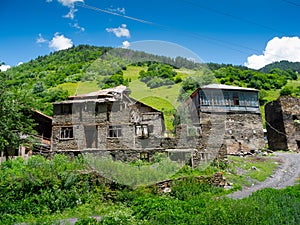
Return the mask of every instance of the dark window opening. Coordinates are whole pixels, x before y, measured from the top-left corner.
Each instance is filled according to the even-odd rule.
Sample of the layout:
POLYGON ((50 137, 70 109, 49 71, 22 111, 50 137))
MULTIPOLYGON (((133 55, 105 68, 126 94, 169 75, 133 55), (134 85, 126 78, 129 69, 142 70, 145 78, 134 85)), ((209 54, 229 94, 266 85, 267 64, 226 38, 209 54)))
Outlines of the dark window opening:
POLYGON ((95 108, 96 114, 105 113, 107 112, 107 108, 105 104, 97 104, 95 108))
POLYGON ((62 127, 60 130, 60 139, 72 139, 74 138, 73 133, 73 127, 62 127))
POLYGON ((115 125, 113 126, 109 126, 108 129, 108 137, 111 138, 117 138, 122 136, 122 127, 119 125, 115 125))
POLYGON ((233 96, 233 104, 238 106, 240 103, 239 101, 239 97, 237 96, 233 96))
POLYGON ((148 138, 149 136, 149 132, 148 125, 144 124, 142 125, 136 125, 135 128, 136 136, 140 138, 148 138))
POLYGON ((300 140, 296 140, 298 151, 300 151, 300 140))
POLYGON ((148 128, 149 133, 153 133, 154 129, 154 125, 149 125, 148 128))
POLYGON ((70 104, 62 104, 61 107, 61 114, 71 114, 72 112, 72 105, 70 104))

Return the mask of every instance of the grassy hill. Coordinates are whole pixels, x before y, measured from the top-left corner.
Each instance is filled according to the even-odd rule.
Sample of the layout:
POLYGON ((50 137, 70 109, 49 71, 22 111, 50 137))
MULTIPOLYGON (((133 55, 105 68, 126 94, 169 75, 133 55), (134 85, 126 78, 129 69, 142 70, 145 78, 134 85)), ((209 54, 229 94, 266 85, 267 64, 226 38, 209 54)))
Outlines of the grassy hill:
POLYGON ((96 91, 100 89, 99 85, 101 80, 110 78, 113 74, 122 72, 122 78, 131 91, 131 97, 164 112, 167 130, 172 130, 172 122, 174 110, 179 106, 178 97, 182 88, 186 91, 185 97, 197 87, 197 83, 200 84, 203 82, 202 77, 205 74, 216 78, 214 82, 245 87, 252 87, 260 90, 260 99, 262 103, 262 115, 264 112, 264 103, 277 99, 283 88, 288 88, 292 90, 292 95, 296 96, 300 96, 300 78, 296 71, 298 71, 298 63, 282 62, 269 65, 259 71, 251 70, 245 67, 222 64, 210 63, 206 66, 189 61, 180 57, 176 59, 123 49, 115 49, 107 47, 98 47, 85 45, 81 45, 65 50, 55 52, 45 56, 41 56, 29 62, 10 69, 4 73, 8 78, 7 83, 8 87, 22 87, 22 90, 33 94, 36 100, 36 108, 49 115, 52 113, 52 102, 63 100, 69 95, 82 94, 96 91), (150 62, 156 61, 175 66, 173 70, 177 73, 176 77, 182 80, 175 84, 163 86, 155 88, 149 88, 145 83, 138 79, 140 71, 146 71, 150 62))

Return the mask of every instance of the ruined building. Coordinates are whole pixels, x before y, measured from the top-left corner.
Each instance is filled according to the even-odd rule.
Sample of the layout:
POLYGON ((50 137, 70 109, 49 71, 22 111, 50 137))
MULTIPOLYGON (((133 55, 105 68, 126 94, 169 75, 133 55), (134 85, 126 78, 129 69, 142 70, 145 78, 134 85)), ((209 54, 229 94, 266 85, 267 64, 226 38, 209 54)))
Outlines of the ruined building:
POLYGON ((281 97, 275 101, 266 104, 265 109, 265 113, 267 133, 268 145, 271 150, 287 150, 300 151, 300 99, 294 97, 284 96, 286 97, 281 97))
POLYGON ((53 119, 52 126, 52 137, 51 150, 56 152, 63 151, 83 152, 86 151, 102 151, 107 152, 116 159, 127 160, 133 160, 143 158, 147 158, 155 151, 161 149, 161 142, 165 130, 163 113, 151 107, 129 97, 127 88, 124 86, 119 86, 114 88, 106 89, 83 95, 70 96, 68 100, 54 103, 53 119))
POLYGON ((52 135, 51 150, 55 152, 70 152, 76 153, 95 151, 108 153, 115 159, 126 161, 141 159, 149 159, 156 152, 166 152, 167 154, 183 161, 191 156, 191 164, 196 165, 203 161, 211 160, 220 155, 253 152, 264 147, 263 130, 260 110, 258 100, 258 90, 218 84, 212 84, 196 89, 184 103, 180 122, 176 128, 176 135, 172 138, 164 138, 165 129, 163 113, 129 97, 128 89, 124 86, 120 86, 83 95, 70 96, 66 101, 54 103, 54 108, 52 124, 52 135))
POLYGON ((198 148, 199 152, 213 151, 216 154, 235 154, 253 152, 264 147, 263 130, 261 115, 258 98, 258 90, 250 88, 246 88, 217 84, 210 84, 197 89, 191 94, 189 99, 185 103, 184 109, 188 109, 188 124, 186 133, 188 134, 193 133, 199 136, 198 148))

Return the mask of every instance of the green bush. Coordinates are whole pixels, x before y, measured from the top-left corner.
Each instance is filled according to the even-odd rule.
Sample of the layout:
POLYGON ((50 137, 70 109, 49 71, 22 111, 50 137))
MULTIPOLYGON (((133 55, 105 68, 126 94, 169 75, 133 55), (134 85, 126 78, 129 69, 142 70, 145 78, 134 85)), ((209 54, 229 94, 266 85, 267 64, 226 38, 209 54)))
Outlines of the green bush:
POLYGON ((87 203, 93 199, 95 193, 95 187, 99 185, 91 174, 81 174, 79 170, 85 169, 86 165, 82 157, 77 157, 71 160, 66 155, 55 155, 52 160, 48 160, 40 156, 32 156, 25 162, 21 157, 14 160, 7 161, 2 163, 0 171, 0 198, 2 199, 0 203, 0 222, 11 214, 15 216, 20 215, 32 214, 39 215, 61 212, 67 208, 73 208, 79 205, 87 203))

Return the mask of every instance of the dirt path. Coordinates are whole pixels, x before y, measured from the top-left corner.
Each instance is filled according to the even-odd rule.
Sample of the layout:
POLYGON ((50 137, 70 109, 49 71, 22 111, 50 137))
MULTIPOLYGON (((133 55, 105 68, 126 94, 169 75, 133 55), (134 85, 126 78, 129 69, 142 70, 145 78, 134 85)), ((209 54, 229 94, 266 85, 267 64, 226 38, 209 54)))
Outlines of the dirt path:
POLYGON ((236 199, 239 199, 247 197, 252 193, 258 190, 266 188, 274 188, 278 189, 283 188, 294 185, 296 180, 300 177, 300 154, 298 153, 290 153, 276 152, 274 158, 277 158, 280 162, 280 166, 276 169, 275 173, 264 181, 256 184, 251 187, 245 187, 240 191, 235 192, 226 196, 236 199))

